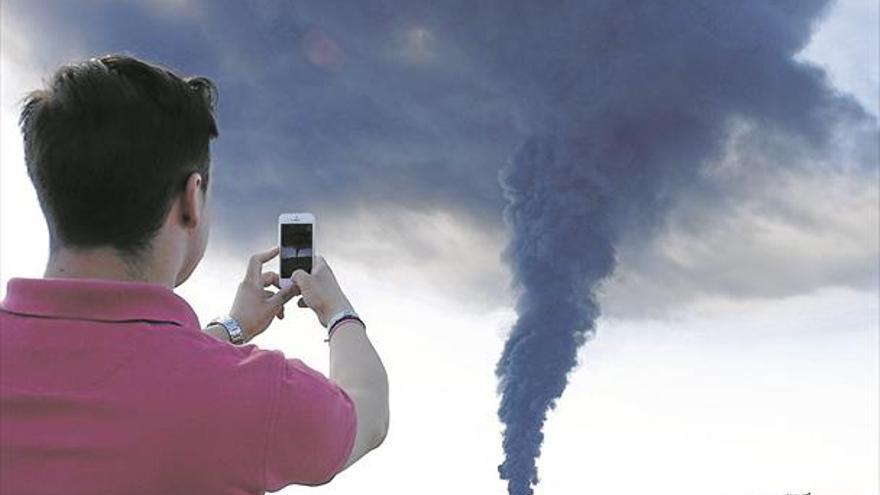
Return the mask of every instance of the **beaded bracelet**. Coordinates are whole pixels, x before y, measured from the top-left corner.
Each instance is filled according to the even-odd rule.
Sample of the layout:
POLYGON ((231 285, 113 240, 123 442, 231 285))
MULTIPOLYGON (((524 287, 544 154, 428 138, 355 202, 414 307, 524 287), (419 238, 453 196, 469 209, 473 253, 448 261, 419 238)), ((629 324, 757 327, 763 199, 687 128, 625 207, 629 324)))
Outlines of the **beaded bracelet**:
POLYGON ((334 322, 332 327, 328 331, 328 337, 323 342, 329 342, 334 332, 339 326, 343 322, 349 320, 354 320, 359 322, 365 327, 365 325, 362 319, 355 315, 345 315, 334 322))

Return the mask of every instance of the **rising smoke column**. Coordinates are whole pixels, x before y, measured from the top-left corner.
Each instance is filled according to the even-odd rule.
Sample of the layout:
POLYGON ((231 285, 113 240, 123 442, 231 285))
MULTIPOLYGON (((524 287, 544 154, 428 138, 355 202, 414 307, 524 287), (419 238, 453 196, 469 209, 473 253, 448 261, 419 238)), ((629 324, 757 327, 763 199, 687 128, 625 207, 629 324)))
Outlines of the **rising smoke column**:
POLYGON ((866 114, 853 100, 831 91, 821 70, 795 61, 794 56, 806 43, 828 2, 795 0, 725 2, 616 0, 612 1, 483 3, 468 19, 490 58, 487 62, 518 97, 517 115, 527 137, 500 173, 499 180, 508 204, 503 214, 512 236, 502 256, 512 269, 518 317, 496 367, 501 398, 498 414, 505 426, 503 444, 505 458, 498 470, 512 495, 531 494, 538 481, 536 461, 540 454, 545 418, 567 386, 567 375, 577 363, 577 350, 595 332, 599 309, 595 292, 615 268, 615 244, 624 231, 656 227, 678 191, 697 186, 700 168, 718 153, 733 120, 749 122, 771 132, 798 139, 819 151, 828 144, 833 126, 845 119, 864 119, 866 114))
POLYGON ((610 274, 614 267, 613 233, 607 222, 607 193, 596 180, 585 179, 571 168, 579 162, 558 154, 570 148, 553 135, 532 136, 518 149, 511 167, 504 169, 500 179, 509 205, 504 212, 506 222, 513 227, 513 236, 503 256, 514 269, 514 282, 522 291, 516 306, 518 317, 497 367, 502 398, 498 416, 506 423, 503 447, 507 457, 499 469, 501 477, 509 480, 511 493, 531 493, 530 484, 538 484, 535 460, 539 455, 543 437, 542 429, 548 408, 554 408, 566 385, 566 374, 575 366, 577 350, 594 331, 599 309, 594 295, 596 284, 610 274))

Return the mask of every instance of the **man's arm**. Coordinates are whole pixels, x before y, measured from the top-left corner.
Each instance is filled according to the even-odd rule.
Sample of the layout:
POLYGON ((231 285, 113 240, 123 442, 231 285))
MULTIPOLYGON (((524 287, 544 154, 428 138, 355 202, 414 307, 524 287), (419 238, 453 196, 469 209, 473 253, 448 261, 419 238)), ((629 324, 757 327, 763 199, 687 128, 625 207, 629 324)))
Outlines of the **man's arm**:
MULTIPOLYGON (((330 353, 330 377, 345 391, 354 404, 357 418, 356 438, 350 455, 341 470, 345 469, 383 442, 389 427, 389 394, 387 373, 362 324, 355 320, 347 320, 338 325, 329 341, 330 353)), ((269 285, 279 286, 278 274, 270 273, 261 274, 262 264, 278 254, 278 248, 251 256, 244 282, 240 284, 231 314, 236 317, 246 334, 248 340, 265 329, 276 314, 283 315, 283 304, 301 291, 303 298, 298 306, 313 308, 322 325, 326 325, 329 316, 352 306, 341 290, 332 271, 322 256, 318 256, 311 274, 299 270, 293 275, 294 284, 274 294, 266 294, 264 288, 269 285)), ((224 343, 230 341, 228 331, 220 324, 209 324, 204 331, 224 343)))
POLYGON ((355 320, 347 320, 337 326, 330 340, 330 377, 347 393, 354 403, 357 417, 357 431, 354 446, 349 457, 341 469, 342 471, 358 460, 365 454, 382 443, 388 431, 389 421, 388 379, 384 366, 366 334, 364 326, 355 320))
MULTIPOLYGON (((384 366, 366 334, 364 326, 355 320, 346 320, 337 326, 329 340, 330 350, 330 376, 349 397, 355 405, 357 421, 357 431, 354 446, 350 455, 341 470, 346 468, 382 443, 387 433, 389 424, 388 378, 384 366)), ((292 275, 293 284, 303 296, 297 306, 313 308, 321 324, 326 326, 331 316, 345 310, 353 310, 352 306, 340 288, 334 274, 322 256, 316 256, 311 274, 297 269, 292 275)))

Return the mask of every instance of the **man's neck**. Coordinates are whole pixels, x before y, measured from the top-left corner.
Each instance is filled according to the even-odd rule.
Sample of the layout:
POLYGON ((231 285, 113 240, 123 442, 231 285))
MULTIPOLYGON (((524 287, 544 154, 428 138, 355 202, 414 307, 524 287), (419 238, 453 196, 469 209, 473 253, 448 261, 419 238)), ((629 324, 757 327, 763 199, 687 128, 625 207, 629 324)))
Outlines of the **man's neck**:
POLYGON ((168 274, 158 273, 151 266, 148 255, 137 260, 120 254, 116 249, 106 247, 83 249, 75 249, 61 247, 53 249, 44 274, 45 278, 86 278, 157 283, 174 289, 174 278, 168 274))

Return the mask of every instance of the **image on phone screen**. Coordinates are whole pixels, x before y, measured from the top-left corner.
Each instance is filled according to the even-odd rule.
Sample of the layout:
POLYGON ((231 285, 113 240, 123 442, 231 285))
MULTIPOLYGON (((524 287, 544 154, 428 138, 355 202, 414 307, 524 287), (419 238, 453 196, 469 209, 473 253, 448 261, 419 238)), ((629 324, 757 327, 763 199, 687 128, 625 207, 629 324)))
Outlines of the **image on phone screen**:
POLYGON ((280 251, 281 263, 281 278, 289 278, 296 269, 302 269, 311 274, 313 250, 312 224, 281 224, 281 247, 280 251))

